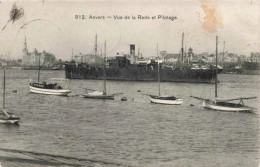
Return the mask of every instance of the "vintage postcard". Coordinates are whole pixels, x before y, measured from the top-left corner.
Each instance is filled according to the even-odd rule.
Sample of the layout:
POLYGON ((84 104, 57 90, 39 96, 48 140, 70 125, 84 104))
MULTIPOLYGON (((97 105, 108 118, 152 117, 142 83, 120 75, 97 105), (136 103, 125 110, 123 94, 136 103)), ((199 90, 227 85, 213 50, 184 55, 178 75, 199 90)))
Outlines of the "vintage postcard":
POLYGON ((259 0, 183 0, 153 0, 135 1, 121 0, 117 1, 71 0, 0 0, 0 107, 0 167, 25 166, 96 166, 175 167, 188 167, 259 166, 259 132, 260 64, 260 21, 259 0))

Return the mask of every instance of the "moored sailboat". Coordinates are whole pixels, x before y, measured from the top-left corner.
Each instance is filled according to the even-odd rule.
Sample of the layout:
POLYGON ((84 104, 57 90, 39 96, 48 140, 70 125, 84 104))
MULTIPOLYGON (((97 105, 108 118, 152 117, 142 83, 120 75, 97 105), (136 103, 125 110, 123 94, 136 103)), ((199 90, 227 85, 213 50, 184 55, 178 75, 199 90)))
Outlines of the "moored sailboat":
POLYGON ((190 96, 197 99, 202 100, 202 106, 205 108, 222 111, 241 112, 248 112, 252 111, 253 108, 244 105, 244 104, 243 100, 254 99, 258 97, 244 97, 225 99, 220 99, 218 98, 217 89, 217 73, 218 67, 217 69, 218 63, 218 36, 216 36, 216 68, 215 87, 215 98, 214 100, 206 99, 194 96, 190 96), (236 101, 238 100, 240 102, 236 103, 235 103, 231 101, 236 101))
POLYGON ((150 95, 150 100, 152 103, 163 104, 175 105, 179 105, 183 103, 183 99, 178 98, 174 96, 160 96, 160 95, 158 96, 150 95))
POLYGON ((2 112, 0 119, 0 123, 9 124, 18 124, 20 119, 20 118, 15 115, 15 114, 7 112, 5 108, 5 70, 4 68, 4 72, 3 87, 3 109, 1 110, 2 112))
MULTIPOLYGON (((150 97, 150 101, 153 103, 162 104, 175 105, 179 105, 183 103, 183 99, 175 97, 176 96, 161 96, 160 91, 160 62, 158 58, 158 69, 157 67, 158 73, 158 96, 154 95, 149 95, 150 97)), ((158 56, 158 43, 157 45, 157 58, 158 56)))
POLYGON ((72 91, 68 89, 64 89, 59 83, 52 83, 40 82, 40 58, 39 56, 39 61, 38 78, 38 82, 31 82, 30 85, 30 92, 33 93, 41 94, 52 95, 65 96, 69 94, 72 91))
POLYGON ((104 47, 104 55, 103 72, 103 79, 104 83, 103 86, 104 84, 103 92, 95 90, 90 89, 86 89, 87 93, 83 95, 84 98, 99 99, 103 99, 114 100, 114 95, 116 94, 107 94, 106 89, 106 42, 105 40, 104 47), (92 92, 89 92, 90 91, 92 92))
POLYGON ((103 99, 114 100, 114 94, 110 95, 108 95, 104 92, 93 90, 93 91, 89 89, 86 91, 90 91, 89 90, 93 92, 88 92, 82 96, 85 98, 96 99, 103 99))

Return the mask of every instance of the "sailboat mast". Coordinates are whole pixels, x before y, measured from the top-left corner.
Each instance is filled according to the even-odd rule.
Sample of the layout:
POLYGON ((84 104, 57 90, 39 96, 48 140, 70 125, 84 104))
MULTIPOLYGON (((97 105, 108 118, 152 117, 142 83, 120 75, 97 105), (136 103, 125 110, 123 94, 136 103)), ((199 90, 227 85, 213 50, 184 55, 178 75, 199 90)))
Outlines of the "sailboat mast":
POLYGON ((159 91, 158 95, 160 96, 160 67, 158 53, 158 42, 157 44, 157 50, 158 64, 158 93, 159 91))
POLYGON ((38 82, 39 84, 40 76, 40 54, 39 57, 39 63, 38 76, 38 82))
POLYGON ((217 68, 218 60, 218 36, 216 36, 216 63, 215 70, 216 74, 215 79, 215 99, 217 96, 217 82, 218 78, 217 80, 218 66, 217 68))
POLYGON ((97 45, 97 32, 95 36, 94 50, 94 61, 95 63, 94 65, 96 68, 97 64, 97 48, 98 50, 97 45))
POLYGON ((184 41, 184 33, 182 33, 182 46, 181 50, 182 58, 182 63, 183 65, 183 60, 184 48, 183 49, 184 41))
POLYGON ((105 40, 104 47, 104 62, 103 66, 104 80, 104 95, 106 95, 106 42, 105 40))
POLYGON ((3 88, 3 111, 5 108, 5 68, 4 70, 3 73, 4 71, 4 75, 3 88))
POLYGON ((95 49, 94 47, 95 52, 95 56, 97 56, 97 35, 96 33, 95 40, 95 49))
POLYGON ((140 46, 138 46, 138 58, 140 58, 140 46))
POLYGON ((5 115, 9 118, 10 116, 5 110, 5 68, 4 71, 3 70, 4 74, 3 88, 3 110, 2 110, 5 115))
MULTIPOLYGON (((186 45, 185 43, 185 48, 184 57, 184 61, 187 61, 186 46, 186 45)), ((189 57, 188 59, 188 63, 189 63, 189 57)))
POLYGON ((225 40, 224 42, 223 51, 222 64, 222 68, 224 65, 224 58, 225 52, 224 54, 225 46, 225 40))

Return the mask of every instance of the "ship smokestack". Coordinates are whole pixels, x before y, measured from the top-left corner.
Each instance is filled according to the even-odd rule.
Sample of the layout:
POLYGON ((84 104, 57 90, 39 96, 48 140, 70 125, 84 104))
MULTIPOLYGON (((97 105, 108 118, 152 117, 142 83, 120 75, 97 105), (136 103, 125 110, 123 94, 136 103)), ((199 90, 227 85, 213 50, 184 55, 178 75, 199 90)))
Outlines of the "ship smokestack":
POLYGON ((130 64, 135 64, 136 63, 135 52, 135 45, 134 44, 130 44, 130 64))
POLYGON ((134 44, 130 44, 130 55, 135 55, 135 45, 134 44))

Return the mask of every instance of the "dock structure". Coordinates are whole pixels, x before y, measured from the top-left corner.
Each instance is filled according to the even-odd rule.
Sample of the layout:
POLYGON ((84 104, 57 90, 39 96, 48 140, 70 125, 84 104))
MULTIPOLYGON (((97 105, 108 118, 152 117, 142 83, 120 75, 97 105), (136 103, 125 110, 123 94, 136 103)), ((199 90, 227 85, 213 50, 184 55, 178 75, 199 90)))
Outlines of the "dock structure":
POLYGON ((39 167, 43 166, 54 167, 60 166, 58 167, 83 167, 88 166, 95 167, 93 166, 106 167, 118 167, 131 166, 129 165, 117 164, 117 163, 101 161, 88 159, 71 157, 69 156, 58 155, 42 153, 29 151, 17 150, 2 148, 0 148, 0 167, 39 167))

